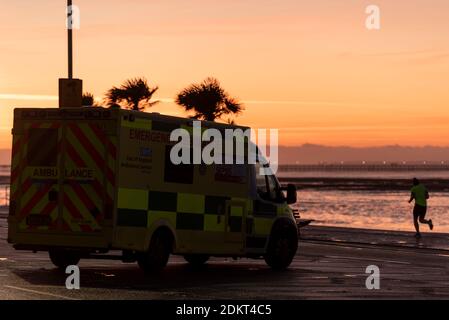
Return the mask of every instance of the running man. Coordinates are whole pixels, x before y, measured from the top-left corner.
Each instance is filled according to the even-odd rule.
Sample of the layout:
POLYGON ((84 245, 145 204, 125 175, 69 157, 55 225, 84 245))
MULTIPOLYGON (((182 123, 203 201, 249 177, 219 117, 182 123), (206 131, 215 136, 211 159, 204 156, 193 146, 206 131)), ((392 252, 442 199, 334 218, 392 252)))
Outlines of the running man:
POLYGON ((409 203, 415 200, 415 204, 413 212, 414 221, 414 225, 416 230, 416 237, 420 238, 421 236, 419 223, 428 224, 432 231, 434 227, 431 219, 427 220, 425 218, 427 211, 427 201, 430 197, 428 192, 425 186, 415 177, 413 180, 413 186, 411 190, 411 197, 409 203))

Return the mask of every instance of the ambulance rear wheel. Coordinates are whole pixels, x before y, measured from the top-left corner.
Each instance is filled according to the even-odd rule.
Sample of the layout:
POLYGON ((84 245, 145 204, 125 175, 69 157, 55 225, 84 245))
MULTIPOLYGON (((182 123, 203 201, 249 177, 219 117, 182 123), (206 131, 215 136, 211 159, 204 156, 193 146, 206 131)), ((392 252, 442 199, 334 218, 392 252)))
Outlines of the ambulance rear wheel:
POLYGON ((201 266, 205 264, 209 259, 210 257, 206 255, 195 255, 191 254, 193 255, 185 255, 184 258, 189 264, 195 267, 201 266))
POLYGON ((172 244, 170 236, 164 232, 157 232, 153 235, 148 251, 144 253, 141 253, 138 257, 138 265, 144 272, 148 274, 154 272, 158 272, 165 268, 168 262, 171 251, 172 244))
POLYGON ((79 253, 63 250, 54 249, 49 251, 49 256, 52 263, 57 267, 62 270, 64 270, 69 266, 78 264, 81 258, 79 253))
POLYGON ((272 233, 270 239, 265 257, 264 257, 266 262, 272 269, 277 270, 284 270, 288 268, 292 262, 298 248, 298 238, 297 229, 287 224, 283 224, 275 228, 272 233))

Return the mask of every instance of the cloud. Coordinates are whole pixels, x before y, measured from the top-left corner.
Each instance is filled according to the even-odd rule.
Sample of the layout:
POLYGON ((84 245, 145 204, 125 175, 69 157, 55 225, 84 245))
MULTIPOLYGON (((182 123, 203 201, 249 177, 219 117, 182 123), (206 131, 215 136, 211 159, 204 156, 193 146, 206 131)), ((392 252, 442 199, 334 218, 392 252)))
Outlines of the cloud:
POLYGON ((28 101, 53 101, 58 100, 58 96, 48 95, 44 95, 24 94, 14 94, 0 93, 0 100, 7 100, 28 101))
POLYGON ((423 57, 420 58, 415 60, 417 63, 424 63, 422 64, 431 63, 436 63, 444 61, 448 59, 449 59, 449 52, 445 52, 441 53, 437 53, 423 57))
POLYGON ((247 104, 257 104, 266 105, 264 104, 273 105, 291 105, 320 106, 360 106, 360 104, 349 103, 345 102, 320 101, 315 101, 293 100, 243 100, 242 103, 247 104))
POLYGON ((381 52, 366 53, 354 52, 343 52, 338 55, 341 58, 347 58, 351 59, 356 58, 398 58, 406 59, 409 64, 410 61, 419 64, 431 63, 440 62, 449 59, 449 51, 445 50, 417 50, 415 51, 403 51, 381 52))
MULTIPOLYGON (((314 101, 292 100, 243 100, 241 101, 243 104, 270 105, 305 105, 309 106, 313 105, 318 106, 358 106, 361 104, 357 104, 342 102, 320 101, 314 101)), ((170 98, 155 98, 163 103, 174 103, 176 99, 170 98)))
POLYGON ((395 56, 410 56, 428 54, 432 54, 436 52, 435 50, 417 50, 415 51, 401 51, 379 52, 372 52, 368 53, 368 52, 362 53, 350 52, 346 52, 340 53, 341 58, 342 57, 352 57, 357 56, 370 57, 374 57, 395 56))
MULTIPOLYGON (((339 126, 331 125, 327 126, 293 127, 284 127, 279 129, 280 131, 292 133, 303 132, 315 132, 340 131, 344 132, 346 131, 353 132, 357 131, 380 132, 388 130, 393 131, 415 130, 414 125, 408 125, 388 126, 380 124, 376 126, 371 125, 361 126, 353 125, 355 126, 339 126)), ((446 124, 437 125, 433 124, 434 125, 420 125, 419 128, 421 130, 426 130, 443 129, 448 128, 446 124)))
MULTIPOLYGON (((343 102, 321 101, 313 101, 291 100, 242 100, 242 103, 246 104, 275 105, 309 105, 332 106, 349 106, 354 104, 343 102)), ((0 93, 0 100, 7 100, 30 101, 57 101, 59 96, 51 95, 24 94, 23 94, 0 93)), ((163 103, 174 103, 176 99, 170 98, 163 97, 155 99, 163 103)), ((101 101, 101 98, 96 97, 96 101, 101 101)))

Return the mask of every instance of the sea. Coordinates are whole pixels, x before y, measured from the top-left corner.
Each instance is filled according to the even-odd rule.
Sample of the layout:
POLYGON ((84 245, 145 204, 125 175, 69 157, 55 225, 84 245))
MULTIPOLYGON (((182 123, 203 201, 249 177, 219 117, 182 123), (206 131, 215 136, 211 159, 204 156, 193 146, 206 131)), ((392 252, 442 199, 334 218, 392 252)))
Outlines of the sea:
MULTIPOLYGON (((431 196, 429 200, 428 217, 433 219, 435 227, 434 232, 449 233, 449 171, 436 171, 396 172, 390 171, 365 172, 349 171, 326 172, 322 171, 292 172, 278 172, 278 176, 282 183, 294 183, 298 188, 297 195, 298 201, 294 208, 298 210, 302 219, 314 220, 314 225, 401 231, 414 231, 412 215, 413 205, 408 203, 413 176, 422 180, 429 190, 431 196)), ((8 204, 8 187, 10 170, 9 166, 0 166, 0 207, 8 204)), ((429 231, 426 225, 421 226, 423 232, 429 231)))
MULTIPOLYGON (((302 219, 311 219, 315 225, 385 230, 406 231, 414 231, 412 210, 414 205, 408 203, 411 193, 412 179, 417 176, 428 188, 431 196, 429 200, 427 218, 431 218, 435 224, 434 232, 449 233, 449 171, 427 171, 405 172, 384 171, 370 172, 358 171, 318 172, 279 172, 278 176, 283 183, 290 182, 296 184, 298 188, 297 195, 298 201, 294 208, 298 210, 302 219)), ((421 225, 421 232, 430 232, 427 225, 421 225)))

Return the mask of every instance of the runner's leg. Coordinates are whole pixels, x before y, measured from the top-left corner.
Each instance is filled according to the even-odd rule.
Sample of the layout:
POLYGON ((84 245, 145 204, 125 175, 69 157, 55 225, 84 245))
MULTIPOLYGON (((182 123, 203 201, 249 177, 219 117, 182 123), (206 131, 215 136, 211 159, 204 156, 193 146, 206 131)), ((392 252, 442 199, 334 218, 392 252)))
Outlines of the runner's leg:
POLYGON ((413 217, 414 224, 416 231, 417 235, 418 234, 420 233, 420 229, 418 221, 419 217, 414 212, 413 217))

